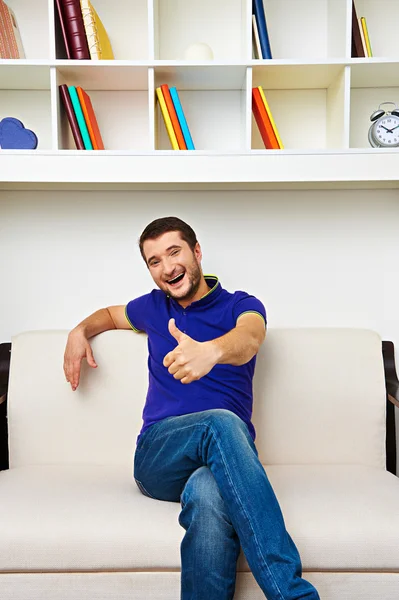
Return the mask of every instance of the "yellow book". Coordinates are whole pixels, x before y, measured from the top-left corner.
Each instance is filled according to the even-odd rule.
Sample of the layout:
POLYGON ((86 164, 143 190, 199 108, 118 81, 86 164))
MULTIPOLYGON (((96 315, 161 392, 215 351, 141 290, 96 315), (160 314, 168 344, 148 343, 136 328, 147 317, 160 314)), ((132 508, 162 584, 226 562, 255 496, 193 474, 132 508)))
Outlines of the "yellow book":
POLYGON ((361 17, 360 22, 361 20, 361 24, 365 39, 368 57, 372 57, 372 53, 371 46, 369 38, 366 20, 364 17, 361 17))
POLYGON ((80 0, 80 2, 86 35, 91 59, 100 60, 114 59, 114 56, 112 48, 108 35, 100 18, 89 0, 80 0))
POLYGON ((266 99, 265 95, 261 86, 258 86, 259 91, 267 113, 274 132, 276 136, 280 149, 284 149, 284 147, 278 131, 274 120, 270 109, 266 99))
POLYGON ((175 150, 179 150, 179 147, 176 135, 169 114, 163 94, 161 87, 157 87, 156 92, 167 131, 173 148, 175 150))

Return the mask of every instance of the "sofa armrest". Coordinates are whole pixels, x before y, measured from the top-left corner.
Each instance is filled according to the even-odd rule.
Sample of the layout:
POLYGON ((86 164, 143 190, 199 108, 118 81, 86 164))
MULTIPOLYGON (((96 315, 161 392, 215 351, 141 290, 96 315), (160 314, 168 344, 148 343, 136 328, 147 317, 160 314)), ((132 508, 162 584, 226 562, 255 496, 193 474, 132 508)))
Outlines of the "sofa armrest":
POLYGON ((390 341, 382 341, 382 348, 384 365, 387 403, 386 401, 386 467, 388 471, 396 475, 397 463, 396 437, 395 414, 395 406, 399 408, 399 383, 396 371, 395 363, 394 344, 390 341))
POLYGON ((0 470, 7 469, 9 464, 8 445, 7 416, 7 397, 9 377, 11 350, 11 343, 2 343, 0 346, 0 470))
POLYGON ((395 363, 394 346, 393 342, 389 341, 382 341, 385 376, 386 388, 388 399, 389 401, 396 406, 399 407, 399 382, 396 371, 395 363))

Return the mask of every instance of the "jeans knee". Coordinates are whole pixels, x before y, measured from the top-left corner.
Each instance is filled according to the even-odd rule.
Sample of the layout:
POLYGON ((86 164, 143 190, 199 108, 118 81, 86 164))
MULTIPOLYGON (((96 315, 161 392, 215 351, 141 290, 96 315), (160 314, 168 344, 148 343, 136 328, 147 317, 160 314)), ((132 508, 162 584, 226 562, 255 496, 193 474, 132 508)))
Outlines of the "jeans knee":
POLYGON ((187 481, 180 498, 181 502, 183 508, 188 505, 197 513, 206 512, 210 510, 215 511, 222 507, 224 503, 217 484, 210 469, 206 466, 202 466, 194 471, 187 481))

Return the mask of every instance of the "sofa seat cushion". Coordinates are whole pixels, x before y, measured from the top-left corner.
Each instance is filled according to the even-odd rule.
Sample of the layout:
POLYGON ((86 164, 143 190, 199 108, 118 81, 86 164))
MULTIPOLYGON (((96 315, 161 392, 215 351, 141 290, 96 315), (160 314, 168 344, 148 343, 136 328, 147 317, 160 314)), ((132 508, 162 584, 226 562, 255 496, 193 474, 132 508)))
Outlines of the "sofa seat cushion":
MULTIPOLYGON (((180 545, 184 532, 178 523, 180 504, 149 499, 141 494, 126 467, 78 466, 19 467, 0 473, 0 572, 116 570, 175 570, 180 568, 180 545)), ((359 466, 296 466, 267 466, 266 470, 280 502, 288 529, 300 551, 304 570, 379 570, 399 571, 399 479, 379 468, 359 466)), ((242 553, 238 565, 238 570, 249 570, 242 553)))

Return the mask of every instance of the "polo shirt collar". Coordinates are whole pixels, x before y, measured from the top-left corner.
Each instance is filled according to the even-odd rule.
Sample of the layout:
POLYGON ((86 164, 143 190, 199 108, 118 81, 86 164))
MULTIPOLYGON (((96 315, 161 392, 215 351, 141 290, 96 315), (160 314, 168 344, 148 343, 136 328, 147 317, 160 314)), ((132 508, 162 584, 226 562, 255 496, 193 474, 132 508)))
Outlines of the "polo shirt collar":
MULTIPOLYGON (((217 276, 213 275, 204 275, 205 280, 209 288, 208 292, 198 300, 193 302, 188 306, 191 308, 195 308, 205 306, 211 303, 220 295, 222 291, 222 287, 217 276)), ((175 299, 171 298, 171 300, 175 306, 182 308, 178 302, 175 299)))

